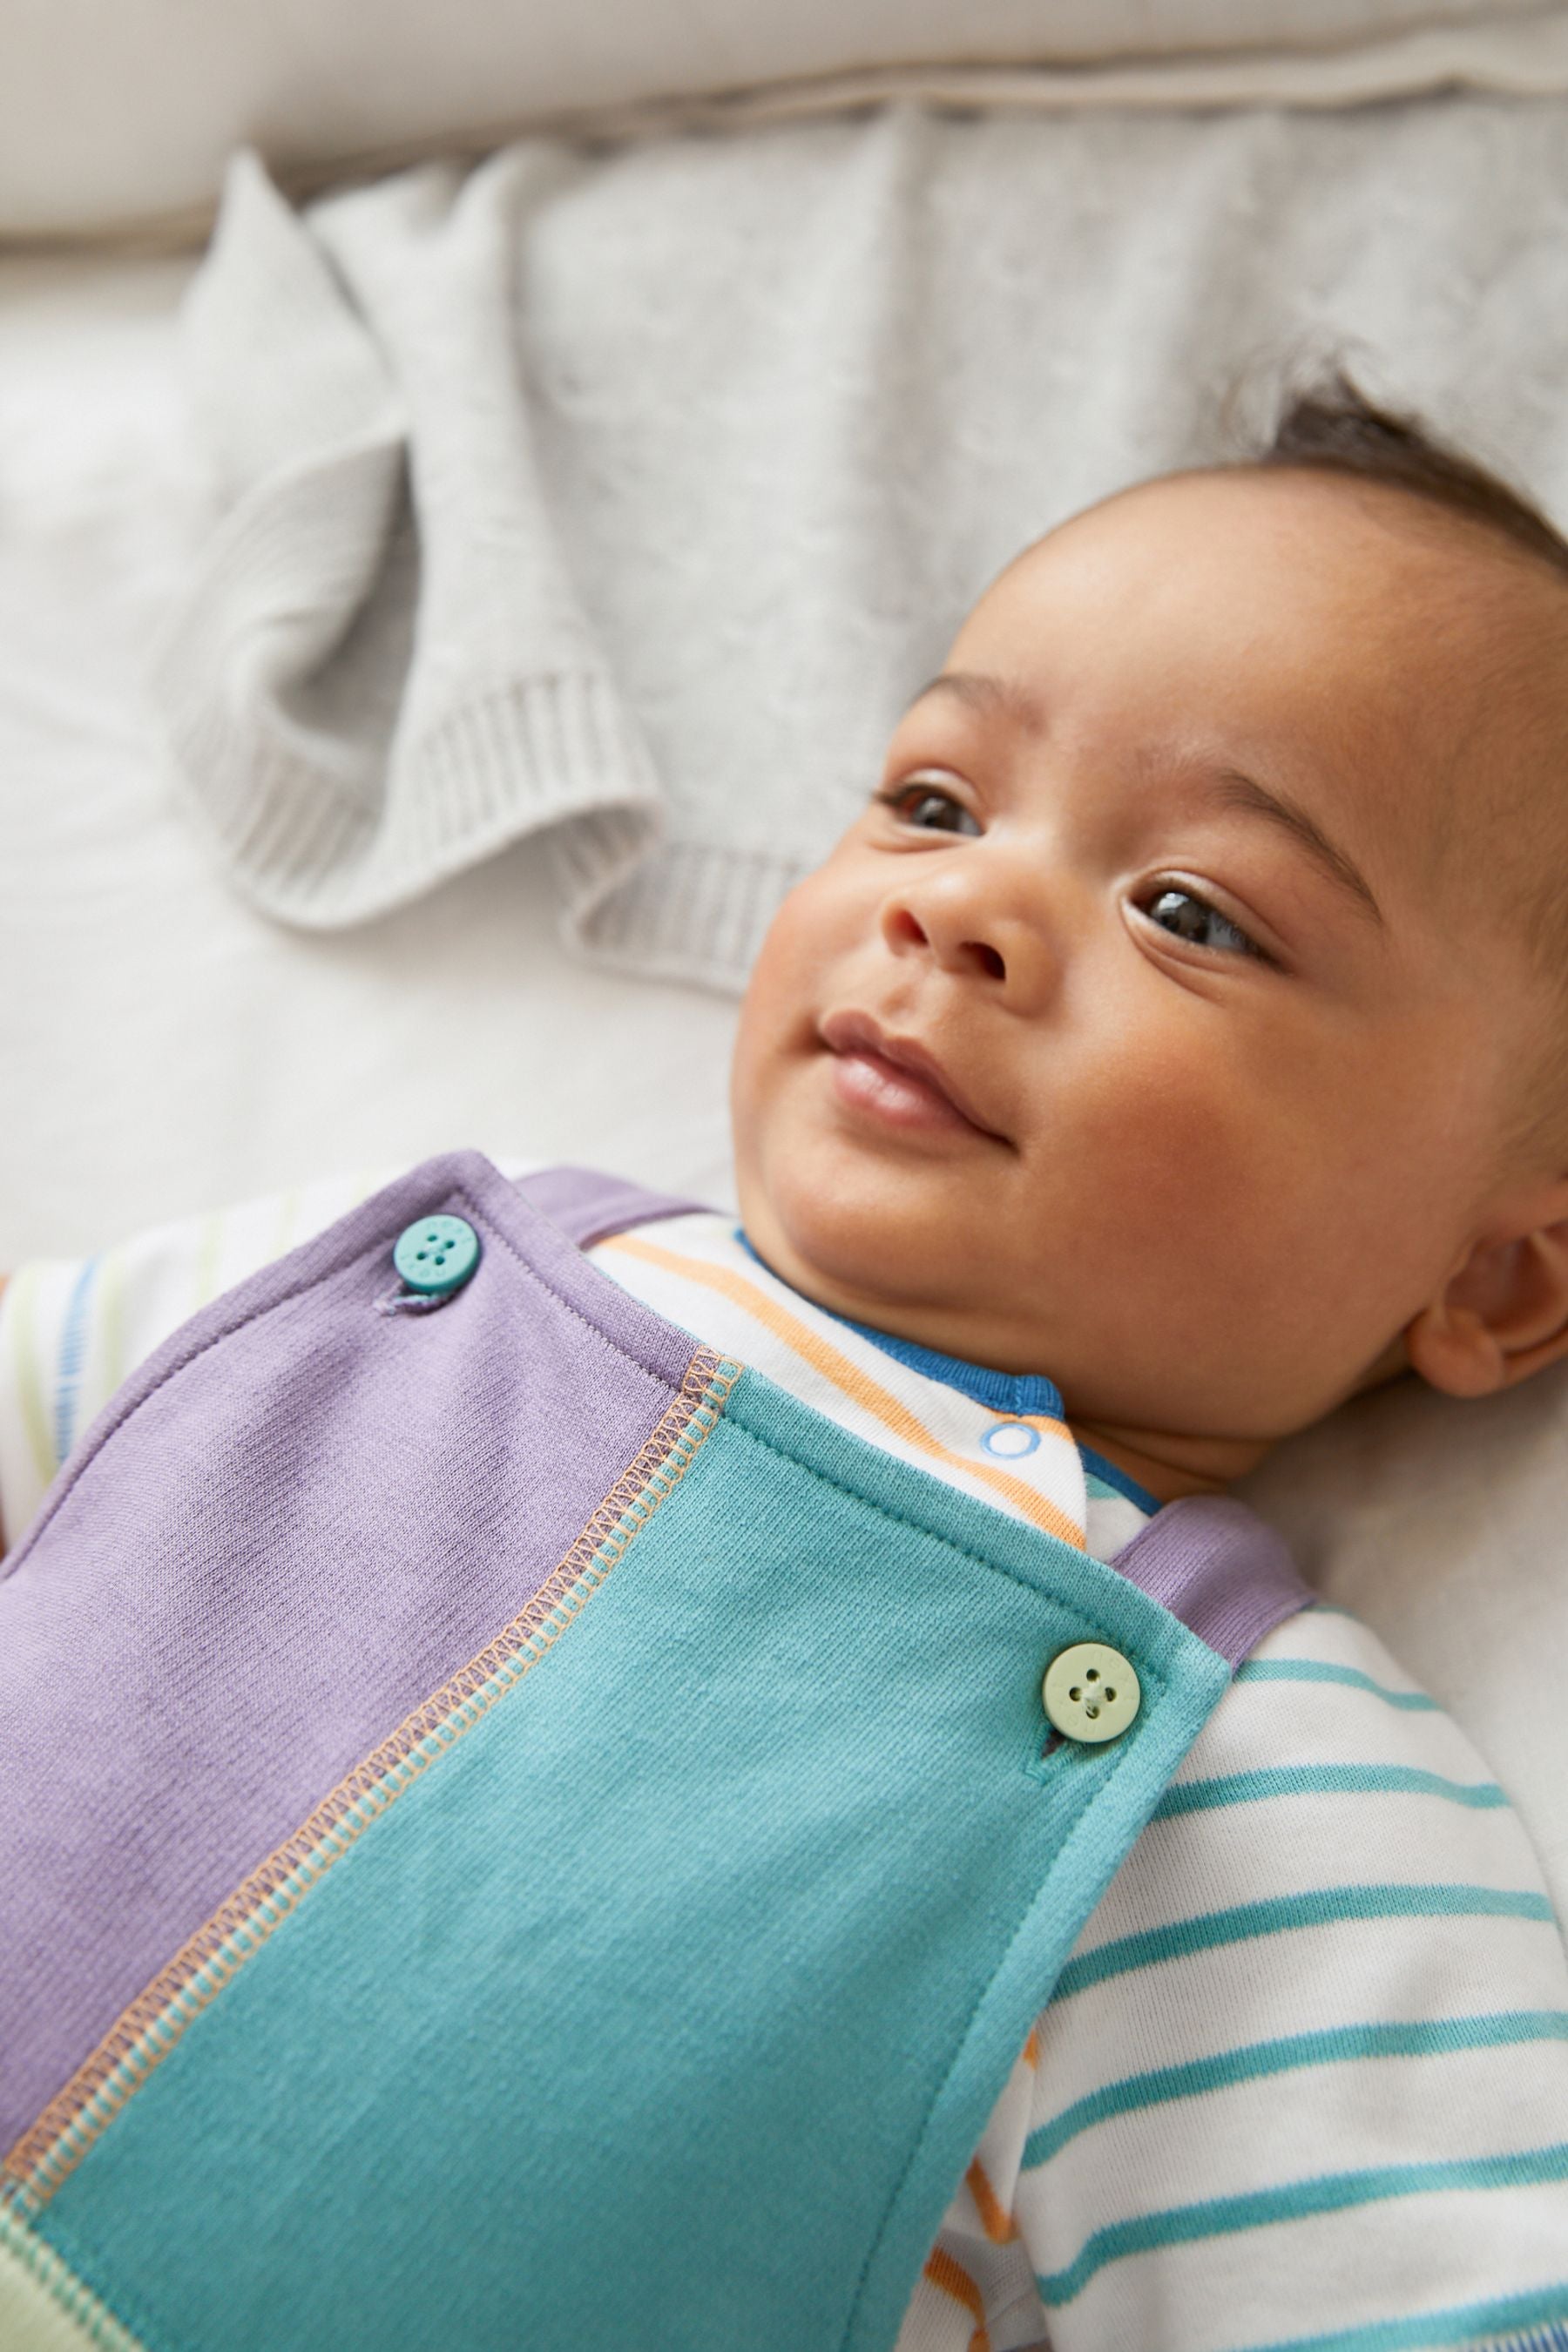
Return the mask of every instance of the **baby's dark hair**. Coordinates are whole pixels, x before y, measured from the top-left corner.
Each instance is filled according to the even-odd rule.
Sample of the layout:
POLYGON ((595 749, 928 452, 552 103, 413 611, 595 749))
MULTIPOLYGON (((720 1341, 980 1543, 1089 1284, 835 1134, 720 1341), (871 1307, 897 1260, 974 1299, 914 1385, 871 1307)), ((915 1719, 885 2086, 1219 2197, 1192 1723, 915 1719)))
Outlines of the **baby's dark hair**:
POLYGON ((1546 562, 1568 581, 1568 543, 1531 502, 1496 474, 1436 436, 1415 415, 1389 411, 1370 400, 1343 368, 1336 368, 1314 386, 1288 394, 1268 441, 1250 456, 1252 465, 1321 470, 1403 488, 1457 513, 1489 526, 1546 562))

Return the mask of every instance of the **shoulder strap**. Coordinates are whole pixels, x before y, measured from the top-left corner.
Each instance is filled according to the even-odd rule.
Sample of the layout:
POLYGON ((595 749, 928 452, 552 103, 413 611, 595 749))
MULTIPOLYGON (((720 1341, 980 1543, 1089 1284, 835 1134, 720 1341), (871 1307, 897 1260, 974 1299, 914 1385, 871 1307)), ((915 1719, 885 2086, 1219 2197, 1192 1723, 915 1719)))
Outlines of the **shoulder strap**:
POLYGON ((1282 1538, 1247 1505, 1230 1496, 1191 1496, 1164 1506, 1116 1556, 1110 1564, 1177 1617, 1230 1664, 1234 1672, 1274 1627, 1313 1602, 1315 1596, 1299 1574, 1282 1538))
POLYGON ((651 1191, 618 1176, 567 1163, 535 1171, 517 1181, 516 1191, 582 1249, 609 1235, 661 1218, 703 1211, 710 1204, 651 1191))

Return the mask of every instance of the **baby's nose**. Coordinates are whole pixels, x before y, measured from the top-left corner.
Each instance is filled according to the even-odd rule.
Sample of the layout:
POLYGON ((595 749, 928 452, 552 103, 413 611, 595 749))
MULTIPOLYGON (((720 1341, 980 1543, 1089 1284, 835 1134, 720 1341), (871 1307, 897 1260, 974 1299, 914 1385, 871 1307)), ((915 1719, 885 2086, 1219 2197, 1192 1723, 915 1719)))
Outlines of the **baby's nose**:
POLYGON ((911 908, 900 906, 891 909, 885 930, 889 945, 928 949, 948 968, 971 971, 996 981, 1005 981, 1007 975, 1006 960, 1001 949, 985 939, 957 936, 938 940, 911 908))

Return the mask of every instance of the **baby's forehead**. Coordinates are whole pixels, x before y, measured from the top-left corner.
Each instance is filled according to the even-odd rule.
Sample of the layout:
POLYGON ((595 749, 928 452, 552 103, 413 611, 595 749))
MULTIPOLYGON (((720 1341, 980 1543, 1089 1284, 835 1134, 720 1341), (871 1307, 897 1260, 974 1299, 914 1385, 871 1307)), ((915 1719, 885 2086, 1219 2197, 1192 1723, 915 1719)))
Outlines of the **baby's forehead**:
POLYGON ((1431 622, 1446 631, 1485 630, 1533 612, 1568 631, 1568 578, 1506 537, 1493 524, 1401 486, 1313 468, 1275 465, 1193 470, 1137 484, 1080 511, 1031 543, 1009 564, 969 616, 973 620, 998 589, 1067 574, 1136 593, 1156 580, 1215 589, 1230 582, 1247 598, 1295 604, 1302 615, 1374 621, 1390 638, 1405 633, 1415 648, 1426 645, 1431 622))
POLYGON ((1002 667, 1047 710, 1104 677, 1108 718, 1130 698, 1157 724, 1164 697, 1174 726, 1208 713, 1216 724, 1278 730, 1349 782, 1368 825, 1426 865, 1443 843, 1472 842, 1538 790, 1556 795, 1568 744, 1568 580, 1490 526, 1404 488, 1306 469, 1237 467, 1164 478, 1118 494, 1029 545, 978 602, 956 636, 949 667, 1002 667))

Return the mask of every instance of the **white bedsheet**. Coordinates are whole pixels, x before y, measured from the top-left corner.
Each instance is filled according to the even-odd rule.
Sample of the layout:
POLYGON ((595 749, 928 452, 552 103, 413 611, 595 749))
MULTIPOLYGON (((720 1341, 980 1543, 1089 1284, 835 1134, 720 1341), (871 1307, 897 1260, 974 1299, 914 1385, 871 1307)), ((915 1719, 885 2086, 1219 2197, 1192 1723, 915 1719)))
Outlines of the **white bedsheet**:
POLYGON ((563 959, 544 885, 523 858, 501 857, 383 924, 330 940, 302 939, 255 918, 226 893, 171 809, 142 685, 147 653, 189 557, 196 492, 174 368, 174 313, 189 264, 0 264, 0 1017, 7 1115, 0 1171, 0 1260, 85 1248, 157 1219, 342 1167, 410 1160, 464 1138, 527 1158, 580 1157, 723 1196, 729 1184, 724 1086, 734 1006, 706 994, 615 978, 563 959))
POLYGON ((596 0, 568 9, 551 0, 236 0, 195 9, 185 0, 11 0, 0 94, 0 234, 108 234, 147 220, 205 222, 228 152, 247 141, 263 145, 293 184, 319 186, 373 163, 388 170, 428 152, 481 154, 521 129, 564 118, 737 124, 849 107, 902 94, 1005 109, 1342 104, 1449 87, 1536 92, 1568 89, 1568 10, 1535 0, 596 0))
MULTIPOLYGON (((376 925, 324 939, 273 929, 226 894, 170 810, 140 684, 148 647, 189 561, 197 493, 173 367, 173 314, 187 265, 0 264, 0 1066, 5 1118, 0 1164, 0 1261, 84 1250, 163 1218, 351 1166, 388 1164, 462 1141, 526 1158, 580 1158, 718 1200, 729 1191, 724 1091, 733 1006, 694 990, 626 980, 566 960, 526 849, 500 857, 376 925)), ((1324 1591, 1364 1614, 1406 1665, 1453 1708, 1520 1805, 1568 1916, 1568 1713, 1560 1697, 1568 1639, 1568 1376, 1549 1375, 1491 1404, 1451 1404, 1405 1386, 1366 1401, 1281 1451, 1251 1486, 1324 1591)))

